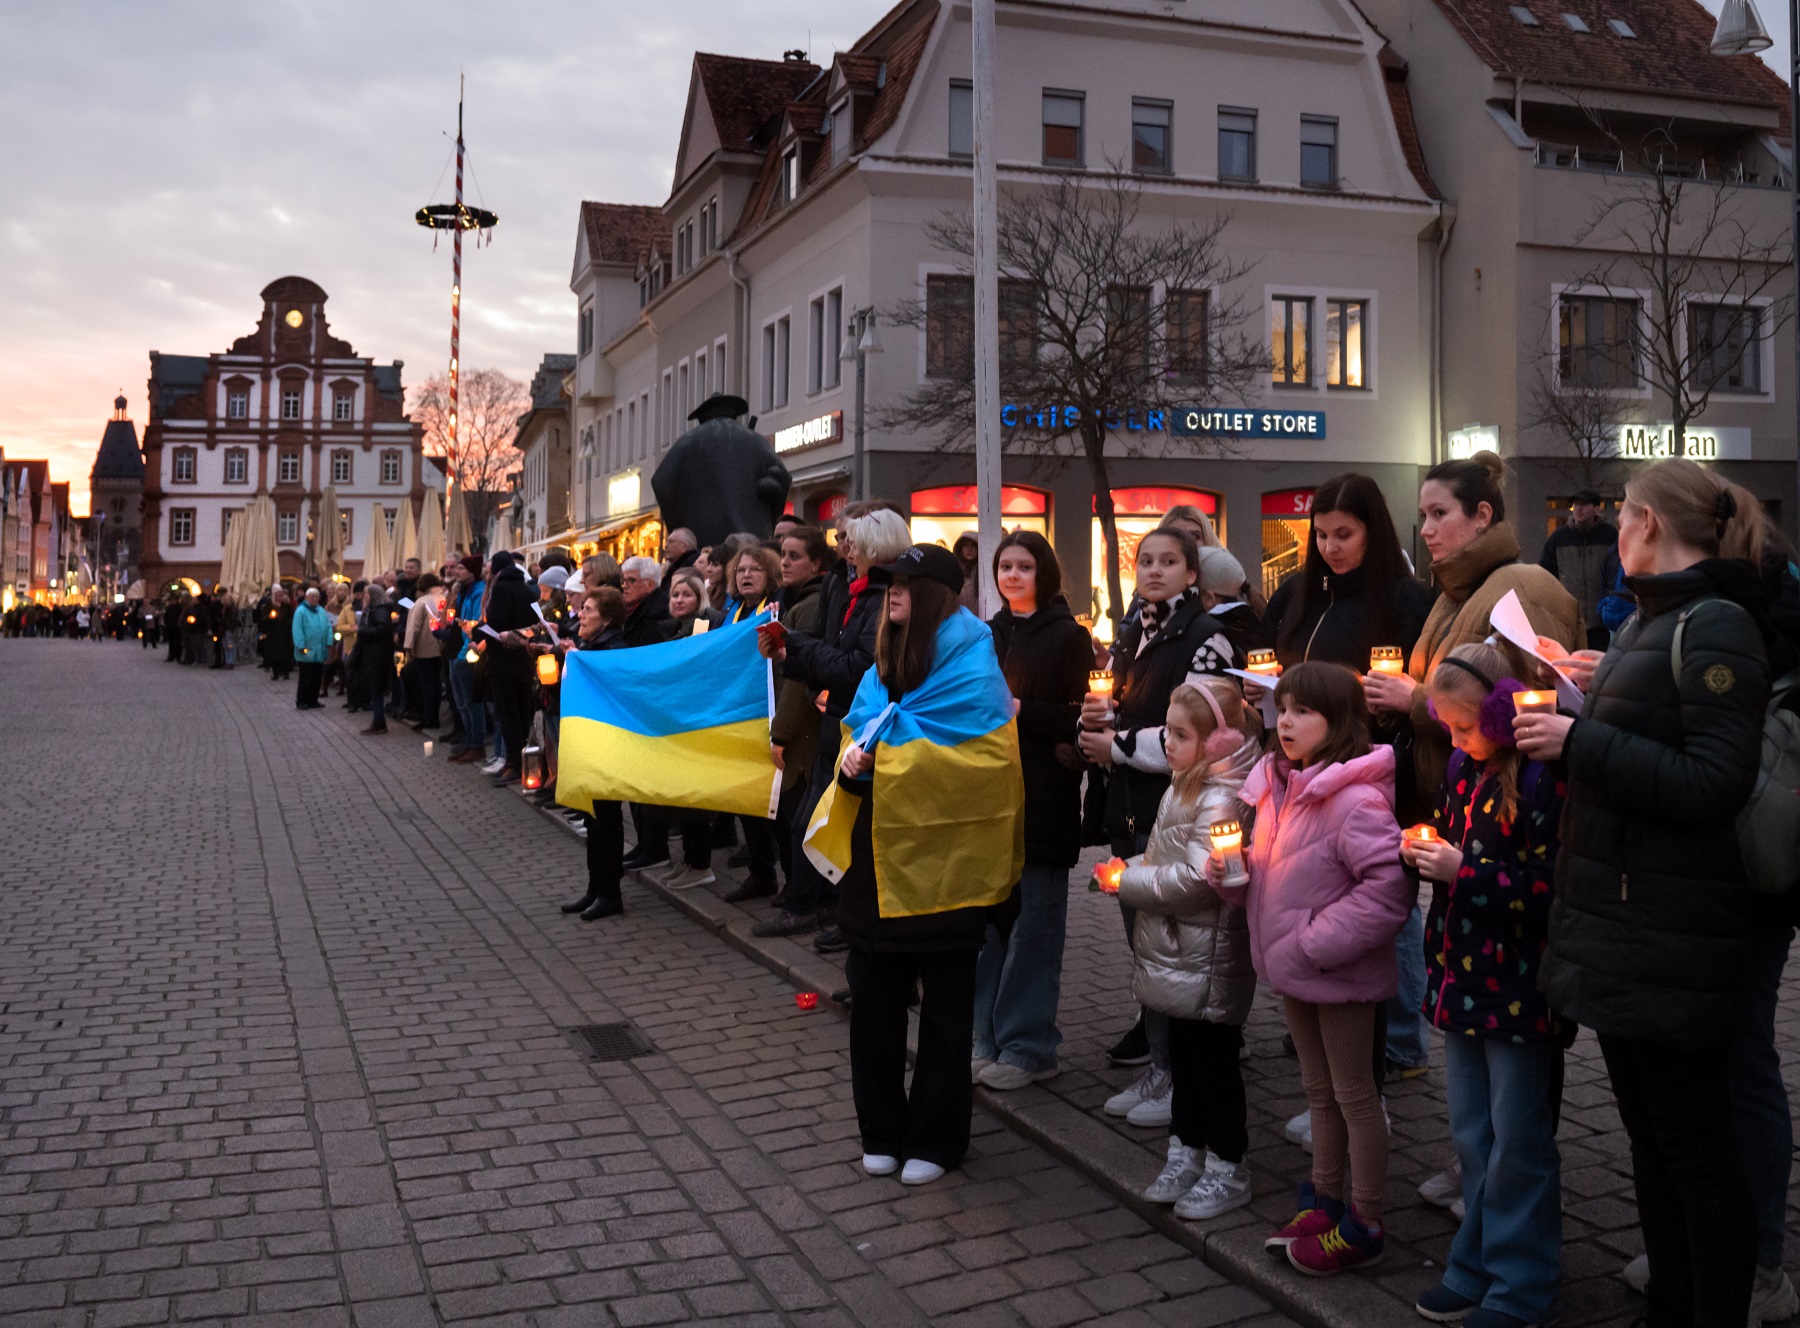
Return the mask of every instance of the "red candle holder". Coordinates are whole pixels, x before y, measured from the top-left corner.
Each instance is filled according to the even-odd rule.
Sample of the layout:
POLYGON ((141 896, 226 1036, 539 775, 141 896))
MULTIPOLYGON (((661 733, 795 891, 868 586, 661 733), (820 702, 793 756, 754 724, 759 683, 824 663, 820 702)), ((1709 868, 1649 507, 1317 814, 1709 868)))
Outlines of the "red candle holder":
POLYGON ((795 992, 795 1003, 798 1008, 804 1011, 816 1010, 819 1000, 819 993, 814 991, 795 992))

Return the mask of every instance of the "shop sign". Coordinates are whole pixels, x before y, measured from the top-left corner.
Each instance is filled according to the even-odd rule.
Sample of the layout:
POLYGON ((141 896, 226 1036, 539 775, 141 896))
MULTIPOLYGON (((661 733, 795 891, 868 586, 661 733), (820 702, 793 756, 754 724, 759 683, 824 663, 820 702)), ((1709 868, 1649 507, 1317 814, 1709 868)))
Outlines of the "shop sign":
MULTIPOLYGON (((910 509, 916 515, 976 515, 978 511, 978 491, 976 485, 948 486, 915 491, 910 496, 910 509)), ((1047 513, 1047 496, 1042 492, 1020 486, 1003 485, 1001 491, 1001 516, 1041 516, 1047 513)))
MULTIPOLYGON (((1218 517, 1218 495, 1210 492, 1186 488, 1145 486, 1113 489, 1112 496, 1116 516, 1149 516, 1159 518, 1175 507, 1184 505, 1196 507, 1211 518, 1218 517)), ((1092 500, 1097 514, 1097 498, 1092 500)))
POLYGON ((778 430, 773 434, 773 447, 780 454, 843 441, 843 412, 839 410, 778 430))
POLYGON ((1286 519, 1300 519, 1310 517, 1316 490, 1309 488, 1264 493, 1262 497, 1262 514, 1265 518, 1286 519))
POLYGON ((1448 457, 1453 460, 1468 460, 1480 451, 1490 451, 1498 453, 1500 444, 1500 426, 1473 424, 1449 432, 1447 436, 1448 446, 1448 457))
POLYGON ((616 516, 637 512, 642 505, 642 478, 640 469, 634 468, 615 475, 609 482, 607 492, 607 506, 609 516, 616 516))
MULTIPOLYGON (((1326 416, 1324 411, 1277 410, 1231 410, 1208 406, 1179 406, 1170 408, 1130 407, 1123 410, 1095 411, 1108 431, 1166 433, 1176 436, 1197 436, 1254 439, 1279 438, 1326 438, 1326 416)), ((1001 423, 1004 428, 1026 427, 1057 432, 1073 431, 1081 424, 1082 412, 1078 406, 1030 406, 1008 403, 1001 408, 1001 423)))
MULTIPOLYGON (((1673 455, 1674 427, 1672 423, 1622 424, 1616 437, 1603 447, 1601 454, 1627 460, 1659 460, 1673 455)), ((1751 456, 1751 429, 1741 427, 1710 427, 1690 425, 1685 432, 1685 456, 1695 461, 1748 460, 1751 456)))

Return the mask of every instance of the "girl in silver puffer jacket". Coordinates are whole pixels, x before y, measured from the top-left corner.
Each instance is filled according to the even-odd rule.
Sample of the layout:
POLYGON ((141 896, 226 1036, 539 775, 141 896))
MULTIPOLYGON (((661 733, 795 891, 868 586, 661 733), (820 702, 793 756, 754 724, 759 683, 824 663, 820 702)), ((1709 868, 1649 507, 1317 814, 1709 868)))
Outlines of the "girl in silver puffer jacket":
POLYGON ((1142 1005, 1169 1015, 1173 1099, 1167 1166, 1143 1194, 1148 1201, 1174 1204, 1177 1215, 1189 1220, 1215 1217, 1250 1202, 1245 1094, 1239 1063, 1243 1028, 1257 988, 1244 909, 1221 899, 1206 882, 1205 866, 1212 849, 1210 827, 1222 821, 1245 821, 1249 813, 1237 794, 1262 751, 1238 691, 1223 680, 1209 681, 1178 687, 1171 695, 1163 741, 1174 780, 1159 805, 1154 829, 1142 856, 1100 869, 1103 881, 1116 878, 1120 900, 1135 909, 1133 994, 1142 1005))

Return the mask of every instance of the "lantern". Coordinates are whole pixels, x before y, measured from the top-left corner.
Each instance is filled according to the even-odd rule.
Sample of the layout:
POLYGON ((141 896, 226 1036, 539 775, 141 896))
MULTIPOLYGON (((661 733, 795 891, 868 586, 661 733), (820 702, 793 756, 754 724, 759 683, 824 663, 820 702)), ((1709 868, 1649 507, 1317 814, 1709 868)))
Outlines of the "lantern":
POLYGON ((1552 691, 1521 691, 1514 694, 1515 711, 1517 715, 1537 713, 1556 714, 1557 704, 1556 694, 1552 691))
POLYGON ((1249 878, 1242 859, 1241 849, 1243 836, 1241 824, 1235 820, 1213 823, 1210 827, 1209 832, 1212 851, 1223 860, 1225 867, 1223 885, 1232 888, 1242 888, 1248 885, 1249 878))
POLYGON ((542 788, 545 776, 545 762, 542 750, 538 744, 532 743, 525 746, 521 752, 520 773, 522 787, 527 790, 536 790, 542 788))
POLYGON ((1273 649, 1259 649, 1248 652, 1246 671, 1263 677, 1279 678, 1282 670, 1273 649))
POLYGON ((1400 675, 1405 672, 1404 653, 1399 646, 1378 646, 1371 649, 1370 672, 1392 676, 1400 675))
POLYGON ((1418 824, 1402 831, 1403 842, 1414 848, 1442 842, 1441 837, 1434 826, 1427 824, 1418 824))
POLYGON ((545 686, 552 686, 557 683, 559 676, 559 666, 557 658, 552 652, 536 656, 536 673, 538 681, 545 686))

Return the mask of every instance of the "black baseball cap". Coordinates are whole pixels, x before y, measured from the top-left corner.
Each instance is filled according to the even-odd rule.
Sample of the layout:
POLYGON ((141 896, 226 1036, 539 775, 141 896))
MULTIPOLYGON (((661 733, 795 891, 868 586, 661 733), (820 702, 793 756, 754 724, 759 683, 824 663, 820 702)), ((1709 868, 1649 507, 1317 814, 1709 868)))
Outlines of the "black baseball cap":
POLYGON ((1600 505, 1602 501, 1601 496, 1593 488, 1583 488, 1575 493, 1571 501, 1572 505, 1577 504, 1600 505))
POLYGON ((870 568, 868 578, 871 583, 885 585, 897 576, 935 580, 946 586, 954 593, 961 593, 965 580, 961 563, 951 551, 935 544, 915 544, 890 563, 870 568))

